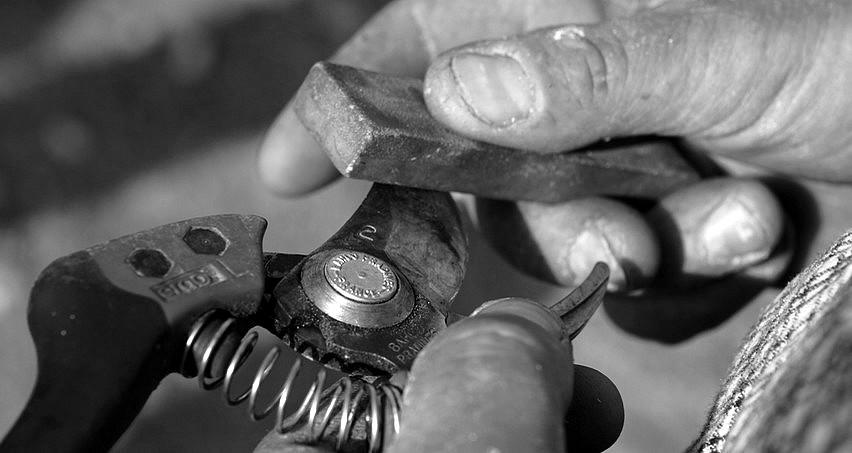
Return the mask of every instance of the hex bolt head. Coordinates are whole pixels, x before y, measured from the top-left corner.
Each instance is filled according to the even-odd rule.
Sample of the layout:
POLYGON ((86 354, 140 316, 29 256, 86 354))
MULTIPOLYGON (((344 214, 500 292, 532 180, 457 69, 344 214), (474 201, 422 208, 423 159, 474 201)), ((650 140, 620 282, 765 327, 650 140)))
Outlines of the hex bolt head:
POLYGON ((167 274, 172 266, 172 262, 162 251, 155 249, 136 249, 127 257, 127 261, 138 275, 144 277, 148 277, 161 278, 167 274))
POLYGON ((217 231, 211 228, 193 227, 183 237, 184 242, 195 252, 199 254, 210 255, 220 255, 228 248, 228 241, 217 231))

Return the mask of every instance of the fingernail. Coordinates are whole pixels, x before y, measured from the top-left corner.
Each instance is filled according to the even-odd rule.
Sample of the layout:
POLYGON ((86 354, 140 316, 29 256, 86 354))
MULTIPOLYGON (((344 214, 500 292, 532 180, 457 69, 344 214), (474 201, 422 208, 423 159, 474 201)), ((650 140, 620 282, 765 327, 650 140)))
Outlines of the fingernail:
POLYGON ((483 122, 493 127, 505 127, 524 120, 530 115, 534 102, 534 87, 524 69, 515 59, 505 56, 470 54, 462 54, 451 58, 450 67, 462 97, 473 115, 483 122))
POLYGON ((753 209, 737 197, 729 197, 717 206, 706 219, 701 236, 703 241, 708 261, 725 267, 741 268, 754 264, 766 258, 769 254, 773 245, 773 239, 769 233, 769 229, 755 214, 753 209))
POLYGON ((608 282, 608 291, 624 291, 629 286, 628 277, 622 267, 619 259, 605 230, 601 229, 595 222, 586 222, 586 228, 578 233, 573 243, 566 251, 565 261, 567 265, 565 270, 573 277, 574 282, 580 282, 589 274, 596 263, 600 261, 606 263, 611 271, 608 282))
POLYGON ((538 303, 527 299, 510 297, 488 301, 484 303, 473 312, 470 316, 478 316, 486 313, 491 314, 506 314, 523 318, 538 325, 550 334, 557 338, 561 337, 562 331, 562 322, 551 310, 538 303))

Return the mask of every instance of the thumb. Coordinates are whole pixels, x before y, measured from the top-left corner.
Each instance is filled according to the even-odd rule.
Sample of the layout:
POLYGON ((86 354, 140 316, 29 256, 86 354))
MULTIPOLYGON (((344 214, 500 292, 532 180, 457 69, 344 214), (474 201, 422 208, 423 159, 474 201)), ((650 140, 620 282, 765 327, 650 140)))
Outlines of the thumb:
MULTIPOLYGON (((575 148, 606 137, 649 134, 684 136, 714 151, 751 154, 737 155, 784 171, 790 160, 764 155, 754 149, 807 146, 817 153, 830 153, 839 146, 823 146, 825 137, 849 134, 826 134, 826 124, 813 117, 813 112, 841 104, 821 92, 836 83, 822 73, 837 73, 842 71, 824 71, 820 64, 831 40, 819 34, 833 31, 819 14, 776 5, 773 12, 771 2, 722 2, 717 6, 687 2, 663 9, 648 10, 627 18, 617 18, 599 25, 551 27, 499 40, 484 41, 452 50, 436 60, 427 72, 424 93, 428 108, 436 118, 462 134, 505 146, 549 152, 575 148)), ((819 155, 809 154, 811 161, 791 168, 798 173, 838 166, 836 161, 820 161, 819 155)))
POLYGON ((390 452, 455 452, 459 451, 552 452, 566 450, 562 421, 571 397, 573 369, 570 343, 560 341, 562 322, 548 309, 534 302, 514 297, 490 302, 479 309, 476 314, 453 325, 426 346, 414 362, 403 398, 402 422, 398 436, 390 446, 390 452))

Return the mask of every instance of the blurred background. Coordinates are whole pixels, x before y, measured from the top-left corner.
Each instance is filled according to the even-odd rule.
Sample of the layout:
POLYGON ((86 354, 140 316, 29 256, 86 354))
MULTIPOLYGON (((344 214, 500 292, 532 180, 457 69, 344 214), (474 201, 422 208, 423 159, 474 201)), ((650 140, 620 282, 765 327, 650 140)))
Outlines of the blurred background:
MULTIPOLYGON (((262 189, 254 172, 255 152, 267 126, 299 84, 313 62, 323 59, 384 2, 373 0, 4 0, 0 5, 0 435, 5 434, 26 402, 35 376, 35 356, 25 321, 29 288, 40 270, 55 258, 108 239, 190 217, 228 212, 264 215, 270 223, 264 248, 270 250, 306 253, 333 233, 357 206, 370 184, 346 180, 300 200, 279 200, 262 189)), ((721 380, 743 336, 769 294, 716 330, 673 347, 643 340, 619 331, 599 312, 575 344, 576 360, 605 372, 622 391, 627 413, 624 432, 612 452, 667 452, 683 450, 698 433, 721 380)), ((163 382, 114 451, 251 452, 270 424, 249 422, 243 410, 224 407, 218 393, 200 391, 195 382, 172 375, 163 382)), ((472 256, 467 279, 457 302, 464 312, 492 297, 521 296, 551 302, 563 296, 566 290, 533 281, 508 268, 472 234, 472 256)))

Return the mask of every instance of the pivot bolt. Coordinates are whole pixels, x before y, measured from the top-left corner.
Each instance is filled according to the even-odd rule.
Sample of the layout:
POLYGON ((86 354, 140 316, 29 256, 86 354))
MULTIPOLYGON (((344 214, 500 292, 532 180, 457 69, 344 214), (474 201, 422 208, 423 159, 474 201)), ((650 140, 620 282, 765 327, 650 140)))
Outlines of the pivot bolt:
POLYGON ((405 319, 414 309, 414 297, 411 290, 392 265, 381 259, 367 253, 351 250, 336 249, 318 253, 309 259, 302 271, 302 285, 311 302, 324 313, 338 321, 358 327, 379 328, 395 325, 405 319))
POLYGON ((397 276, 387 263, 380 259, 364 253, 353 251, 336 253, 326 261, 324 268, 324 276, 333 289, 343 296, 351 300, 363 303, 377 303, 387 301, 395 295, 398 285, 397 276))

